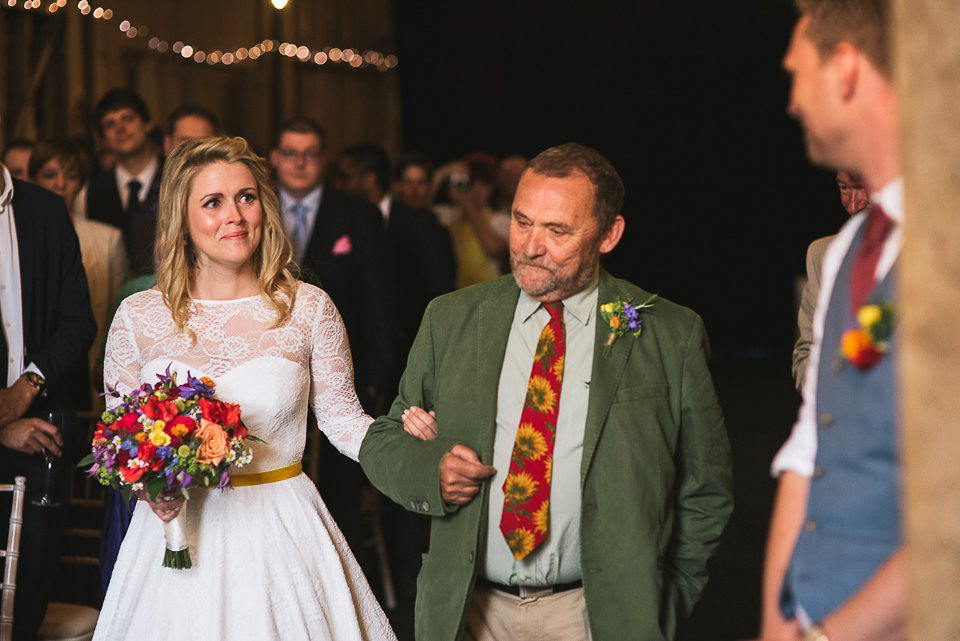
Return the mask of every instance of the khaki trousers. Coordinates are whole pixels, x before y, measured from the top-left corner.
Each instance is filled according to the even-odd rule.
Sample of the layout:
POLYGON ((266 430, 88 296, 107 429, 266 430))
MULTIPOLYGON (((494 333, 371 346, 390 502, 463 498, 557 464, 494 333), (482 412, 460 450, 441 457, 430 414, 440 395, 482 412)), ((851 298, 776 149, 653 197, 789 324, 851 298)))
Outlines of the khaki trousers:
POLYGON ((542 596, 534 595, 523 598, 479 585, 474 590, 468 610, 466 629, 462 641, 591 641, 592 637, 590 632, 585 600, 582 587, 550 595, 545 591, 542 596))

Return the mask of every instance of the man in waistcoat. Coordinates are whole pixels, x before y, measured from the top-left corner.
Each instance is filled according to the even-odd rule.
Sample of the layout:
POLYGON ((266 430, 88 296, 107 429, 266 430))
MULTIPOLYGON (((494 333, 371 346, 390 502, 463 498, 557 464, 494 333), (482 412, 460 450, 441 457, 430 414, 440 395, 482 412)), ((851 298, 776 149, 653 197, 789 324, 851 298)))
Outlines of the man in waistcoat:
POLYGON ((906 573, 900 514, 900 470, 897 444, 895 371, 898 354, 896 326, 896 263, 902 240, 902 182, 898 160, 896 102, 891 76, 889 46, 889 2, 885 0, 798 0, 801 15, 783 64, 793 81, 788 112, 803 125, 808 155, 815 164, 854 171, 863 176, 872 202, 866 210, 850 218, 824 256, 821 287, 814 319, 814 335, 799 417, 791 435, 771 466, 779 482, 764 571, 762 640, 857 641, 904 639, 906 573))

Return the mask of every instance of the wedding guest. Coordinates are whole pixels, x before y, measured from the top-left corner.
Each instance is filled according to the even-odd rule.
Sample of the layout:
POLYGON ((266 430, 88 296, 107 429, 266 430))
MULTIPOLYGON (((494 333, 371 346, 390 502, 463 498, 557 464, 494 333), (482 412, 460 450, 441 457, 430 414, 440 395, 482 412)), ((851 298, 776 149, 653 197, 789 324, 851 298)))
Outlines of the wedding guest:
POLYGON ((510 226, 510 218, 507 211, 494 211, 495 179, 496 160, 486 154, 475 152, 462 161, 456 161, 439 168, 434 175, 435 211, 443 224, 450 230, 457 262, 457 288, 494 279, 502 274, 507 252, 507 238, 510 226), (443 197, 448 198, 451 204, 439 202, 443 197))
POLYGON ((89 176, 90 163, 85 150, 76 142, 64 139, 48 139, 37 144, 32 153, 29 169, 30 181, 61 196, 66 204, 68 213, 79 240, 81 257, 88 284, 90 303, 97 329, 97 334, 90 348, 88 362, 91 368, 91 379, 97 387, 90 390, 92 407, 101 405, 99 392, 102 388, 102 366, 101 355, 106 335, 108 311, 120 286, 125 282, 130 272, 120 230, 113 226, 78 216, 76 210, 78 192, 89 176))
POLYGON ((385 150, 374 144, 357 144, 344 150, 338 162, 341 189, 378 207, 383 217, 390 254, 388 262, 391 279, 391 291, 394 297, 394 323, 398 369, 393 381, 398 381, 427 304, 433 299, 454 289, 456 265, 449 233, 430 211, 413 208, 395 200, 389 191, 390 163, 385 150))
POLYGON ((2 156, 2 162, 7 168, 13 178, 24 181, 28 180, 28 168, 31 152, 35 145, 33 141, 22 138, 17 138, 10 141, 4 150, 2 156))
MULTIPOLYGON (((12 178, 6 167, 0 163, 0 365, 0 483, 12 483, 16 476, 26 476, 27 483, 13 619, 13 641, 33 641, 56 583, 65 523, 66 508, 33 504, 47 492, 62 504, 66 502, 70 461, 55 462, 49 486, 43 450, 55 457, 68 453, 66 447, 85 436, 75 418, 74 410, 80 393, 86 393, 86 355, 96 333, 77 239, 62 198, 44 189, 12 178)), ((0 514, 10 514, 10 493, 1 493, 0 514)), ((0 542, 6 539, 7 529, 3 527, 0 542)))
POLYGON ((496 187, 497 209, 509 211, 511 207, 521 175, 526 167, 527 159, 517 154, 511 154, 501 159, 498 164, 496 176, 496 187))
POLYGON ((156 218, 163 161, 158 148, 150 136, 152 125, 148 108, 140 96, 128 89, 116 88, 107 92, 94 106, 94 122, 105 149, 116 158, 113 170, 94 172, 89 184, 87 203, 88 218, 116 226, 123 232, 125 246, 133 275, 139 275, 154 272, 154 242, 156 218))
POLYGON ((163 144, 164 154, 169 155, 176 146, 183 141, 191 138, 214 136, 219 130, 219 122, 215 115, 200 106, 189 104, 184 104, 174 110, 168 117, 165 127, 163 144))
MULTIPOLYGON (((390 164, 386 151, 374 144, 356 144, 344 150, 338 162, 339 188, 377 206, 384 218, 389 251, 387 262, 391 276, 392 312, 397 367, 391 381, 391 388, 394 395, 425 309, 431 300, 453 290, 456 266, 449 234, 431 212, 407 206, 393 197, 389 192, 390 164)), ((412 600, 415 596, 425 528, 425 517, 412 514, 390 503, 384 511, 384 518, 389 534, 387 542, 393 572, 401 596, 412 600)))
MULTIPOLYGON (((802 392, 806 374, 809 354, 813 339, 813 317, 821 281, 822 262, 825 250, 837 235, 831 235, 814 240, 809 246, 806 255, 806 269, 807 279, 802 292, 798 320, 799 337, 793 349, 792 373, 797 390, 802 392)), ((867 208, 870 202, 861 176, 855 173, 839 170, 836 176, 842 206, 851 217, 867 208)))
MULTIPOLYGON (((327 159, 323 130, 310 119, 299 117, 282 123, 269 159, 276 176, 285 229, 293 245, 294 259, 304 271, 305 279, 320 285, 330 296, 342 316, 352 351, 356 389, 362 405, 374 415, 382 408, 393 368, 392 314, 384 302, 390 300, 384 263, 386 249, 381 212, 372 204, 335 190, 326 184, 327 159)), ((321 453, 319 488, 351 547, 362 557, 366 535, 360 519, 360 490, 365 481, 359 465, 343 456, 332 447, 323 447, 321 453)))
POLYGON ((418 209, 430 210, 433 204, 430 195, 430 189, 433 166, 430 160, 421 154, 413 153, 403 157, 397 166, 394 182, 395 182, 394 192, 397 199, 406 206, 418 209))
POLYGON ((783 65, 793 78, 788 111, 804 127, 808 158, 815 164, 854 171, 862 175, 871 200, 869 208, 850 219, 826 251, 813 327, 813 339, 800 414, 790 437, 771 465, 780 480, 767 547, 763 592, 762 640, 800 639, 826 641, 905 639, 906 571, 901 522, 896 376, 899 338, 894 327, 886 337, 888 348, 870 361, 858 350, 840 349, 851 322, 874 322, 861 313, 869 302, 896 306, 896 264, 902 241, 903 201, 898 149, 897 103, 891 75, 890 40, 890 8, 888 0, 799 0, 800 14, 783 65))
POLYGON ((417 598, 417 637, 420 641, 467 639, 673 639, 676 618, 690 612, 707 580, 707 565, 732 510, 731 469, 727 436, 707 364, 707 342, 702 320, 693 312, 614 277, 600 267, 600 256, 616 248, 626 224, 620 212, 625 191, 619 174, 598 152, 575 143, 547 149, 531 161, 523 174, 513 203, 510 236, 511 275, 438 298, 428 307, 390 414, 374 421, 361 446, 360 461, 373 484, 409 510, 433 516, 429 551, 424 559, 417 598), (420 421, 419 441, 401 428, 402 417, 434 411, 435 427, 420 421), (637 305, 607 320, 603 310, 612 310, 618 300, 637 305))

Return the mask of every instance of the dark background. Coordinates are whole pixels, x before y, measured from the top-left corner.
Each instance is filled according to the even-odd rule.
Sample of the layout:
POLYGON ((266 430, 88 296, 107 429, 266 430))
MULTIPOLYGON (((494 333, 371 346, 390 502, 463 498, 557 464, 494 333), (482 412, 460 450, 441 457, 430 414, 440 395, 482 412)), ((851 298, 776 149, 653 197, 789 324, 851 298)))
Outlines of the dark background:
POLYGON ((815 238, 835 232, 844 219, 831 173, 811 167, 804 156, 800 129, 785 113, 789 82, 780 65, 796 15, 786 0, 747 1, 734 3, 548 2, 536 0, 507 2, 396 2, 396 13, 404 148, 421 150, 440 162, 476 149, 530 156, 549 146, 574 140, 594 147, 610 159, 623 176, 627 189, 625 238, 606 263, 615 274, 695 309, 704 317, 717 355, 782 357, 789 352, 794 329, 793 277, 803 273, 806 246, 815 238))
POLYGON ((744 1, 735 3, 551 2, 516 0, 512 2, 399 2, 395 4, 405 149, 422 151, 441 162, 477 149, 530 156, 551 145, 574 140, 597 148, 619 169, 627 187, 625 238, 605 263, 613 273, 696 310, 703 316, 713 345, 712 367, 732 444, 736 483, 736 509, 717 556, 711 563, 711 581, 693 617, 681 626, 682 641, 733 641, 757 633, 763 548, 775 484, 767 472, 771 458, 788 433, 800 401, 790 377, 790 355, 796 331, 795 278, 803 274, 806 247, 813 239, 836 232, 845 219, 832 173, 812 167, 805 158, 801 129, 785 114, 790 82, 780 66, 797 14, 787 0, 744 1))

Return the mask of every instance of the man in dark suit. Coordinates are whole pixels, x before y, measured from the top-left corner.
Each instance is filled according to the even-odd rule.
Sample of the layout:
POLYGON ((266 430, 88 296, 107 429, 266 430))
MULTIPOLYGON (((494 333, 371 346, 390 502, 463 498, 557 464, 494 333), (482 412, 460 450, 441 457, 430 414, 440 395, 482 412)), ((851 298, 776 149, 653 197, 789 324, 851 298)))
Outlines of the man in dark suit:
MULTIPOLYGON (((73 413, 74 399, 86 386, 86 355, 96 332, 77 238, 62 199, 50 192, 12 178, 4 166, 0 167, 0 365, 0 483, 9 483, 20 474, 27 477, 27 501, 25 506, 14 616, 14 640, 32 640, 44 616, 59 563, 64 527, 65 507, 42 507, 31 504, 48 490, 52 496, 65 504, 69 465, 58 463, 48 489, 42 448, 59 457, 70 444, 84 438, 73 413), (59 427, 37 416, 55 408, 61 418, 59 427)), ((0 514, 9 514, 9 494, 0 500, 0 514)))
POLYGON ((112 171, 95 173, 90 182, 87 199, 88 217, 121 228, 133 276, 154 272, 154 245, 156 218, 163 161, 158 148, 150 138, 151 122, 149 110, 143 100, 132 91, 122 88, 109 90, 94 107, 95 126, 102 138, 105 148, 116 156, 118 162, 112 171))
MULTIPOLYGON (((390 386, 393 358, 392 326, 395 322, 390 307, 383 262, 386 250, 381 216, 376 207, 352 196, 335 191, 324 183, 327 162, 323 130, 309 119, 300 117, 286 121, 280 126, 276 143, 270 154, 270 162, 276 173, 285 228, 293 243, 295 259, 304 270, 304 279, 315 283, 328 293, 342 316, 351 347, 357 393, 366 411, 376 415, 390 386)), ((318 485, 330 510, 354 551, 363 562, 363 545, 365 538, 359 515, 360 488, 365 481, 360 466, 343 456, 332 447, 323 447, 321 473, 318 485)))
POLYGON ((449 233, 431 212, 409 207, 395 200, 389 192, 390 166, 387 154, 381 147, 371 144, 358 144, 345 149, 338 163, 337 188, 377 205, 383 217, 390 252, 388 260, 394 309, 397 368, 393 381, 398 382, 427 304, 433 299, 454 289, 456 265, 449 233))

